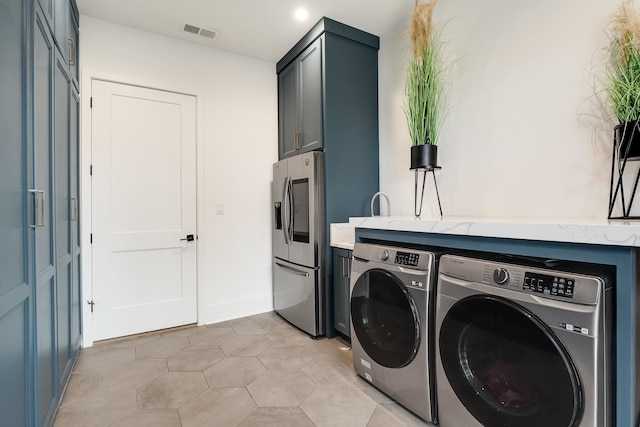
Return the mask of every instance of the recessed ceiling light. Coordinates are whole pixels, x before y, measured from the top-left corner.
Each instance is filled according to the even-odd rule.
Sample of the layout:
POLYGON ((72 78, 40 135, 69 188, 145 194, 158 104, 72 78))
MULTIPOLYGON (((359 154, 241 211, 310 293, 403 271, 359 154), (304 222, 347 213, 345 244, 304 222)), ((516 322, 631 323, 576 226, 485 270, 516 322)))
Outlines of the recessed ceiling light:
POLYGON ((307 19, 308 17, 308 12, 306 9, 302 8, 295 10, 295 18, 298 20, 303 21, 307 19))

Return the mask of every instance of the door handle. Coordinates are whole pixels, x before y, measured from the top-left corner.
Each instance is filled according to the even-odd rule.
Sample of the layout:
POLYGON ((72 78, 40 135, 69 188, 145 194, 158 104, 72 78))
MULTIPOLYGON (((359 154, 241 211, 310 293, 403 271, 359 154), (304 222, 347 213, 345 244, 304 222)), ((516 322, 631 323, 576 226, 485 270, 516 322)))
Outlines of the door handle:
POLYGON ((290 232, 289 234, 290 225, 287 219, 288 213, 288 209, 292 206, 288 205, 289 197, 289 191, 290 177, 286 177, 283 189, 282 202, 282 211, 281 209, 283 229, 285 244, 289 245, 290 241, 290 232))
POLYGON ((193 234, 189 234, 184 238, 180 239, 180 241, 194 241, 195 239, 194 235, 193 234))
POLYGON ((27 190, 34 195, 34 224, 30 225, 31 228, 39 228, 45 226, 45 194, 44 190, 31 189, 27 190))
POLYGON ((294 206, 293 183, 290 177, 288 183, 288 195, 289 209, 288 236, 289 242, 293 242, 294 223, 295 219, 294 214, 294 206))
POLYGON ((79 217, 79 213, 78 198, 76 197, 72 197, 71 200, 71 213, 70 218, 71 216, 71 221, 78 221, 79 217))
POLYGON ((68 38, 68 42, 70 46, 70 51, 69 58, 67 61, 69 66, 75 66, 76 64, 76 49, 75 42, 73 38, 68 38))
POLYGON ((343 277, 349 277, 350 270, 349 267, 349 260, 347 257, 343 257, 342 260, 342 271, 343 277))

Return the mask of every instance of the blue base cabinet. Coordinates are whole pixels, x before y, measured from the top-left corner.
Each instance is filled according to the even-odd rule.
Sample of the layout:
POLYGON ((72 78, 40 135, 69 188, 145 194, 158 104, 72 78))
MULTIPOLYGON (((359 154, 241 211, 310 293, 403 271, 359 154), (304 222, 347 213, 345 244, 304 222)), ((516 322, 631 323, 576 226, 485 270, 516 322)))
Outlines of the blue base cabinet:
POLYGON ((347 249, 333 248, 333 290, 334 324, 335 330, 342 334, 342 335, 350 340, 350 275, 352 259, 352 251, 347 249))
POLYGON ((3 427, 51 426, 79 350, 81 341, 78 205, 78 106, 77 65, 73 61, 77 44, 77 7, 68 0, 0 0, 0 30, 2 34, 0 70, 0 131, 4 137, 0 162, 0 322, 0 410, 3 427), (53 30, 64 29, 64 39, 53 30), (72 43, 68 34, 75 35, 72 43))

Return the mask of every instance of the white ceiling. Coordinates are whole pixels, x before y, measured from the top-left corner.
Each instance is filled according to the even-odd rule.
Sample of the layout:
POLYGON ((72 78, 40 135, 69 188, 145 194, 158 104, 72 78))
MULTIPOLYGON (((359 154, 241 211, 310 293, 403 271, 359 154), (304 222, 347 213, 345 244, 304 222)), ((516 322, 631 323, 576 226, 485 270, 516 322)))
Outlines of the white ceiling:
POLYGON ((76 0, 81 14, 123 25, 269 61, 275 63, 321 18, 325 16, 382 37, 395 25, 409 20, 415 0, 76 0), (181 31, 185 23, 220 32, 214 40, 181 31), (309 18, 303 23, 294 18, 295 9, 305 7, 309 13, 309 18))

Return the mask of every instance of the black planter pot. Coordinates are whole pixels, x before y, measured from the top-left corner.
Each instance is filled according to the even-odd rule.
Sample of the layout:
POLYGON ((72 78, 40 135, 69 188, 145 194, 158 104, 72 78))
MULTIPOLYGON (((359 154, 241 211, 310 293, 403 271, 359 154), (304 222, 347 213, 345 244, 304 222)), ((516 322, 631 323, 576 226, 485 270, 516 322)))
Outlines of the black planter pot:
POLYGON ((620 147, 620 150, 618 151, 620 160, 627 159, 636 159, 640 158, 640 123, 637 121, 632 121, 624 124, 620 124, 614 127, 614 135, 616 147, 620 147))
POLYGON ((410 169, 433 169, 437 167, 437 145, 427 144, 422 145, 411 146, 411 165, 410 169))

